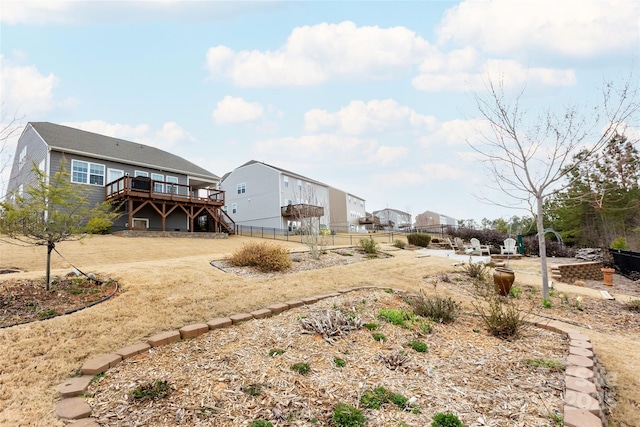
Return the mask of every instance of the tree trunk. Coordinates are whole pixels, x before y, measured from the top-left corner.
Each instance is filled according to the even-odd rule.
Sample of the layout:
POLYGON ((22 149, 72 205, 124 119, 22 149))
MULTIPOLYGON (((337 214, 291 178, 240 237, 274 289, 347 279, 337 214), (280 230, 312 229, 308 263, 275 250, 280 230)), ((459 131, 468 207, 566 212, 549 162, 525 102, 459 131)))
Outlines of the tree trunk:
POLYGON ((543 298, 547 299, 549 296, 548 275, 545 237, 543 219, 543 199, 540 195, 536 197, 537 209, 537 216, 536 220, 538 235, 539 252, 541 264, 542 286, 543 298))
POLYGON ((51 262, 50 264, 51 253, 54 248, 55 248, 55 244, 53 242, 49 242, 47 247, 47 251, 46 272, 46 290, 49 291, 50 289, 50 268, 51 262))

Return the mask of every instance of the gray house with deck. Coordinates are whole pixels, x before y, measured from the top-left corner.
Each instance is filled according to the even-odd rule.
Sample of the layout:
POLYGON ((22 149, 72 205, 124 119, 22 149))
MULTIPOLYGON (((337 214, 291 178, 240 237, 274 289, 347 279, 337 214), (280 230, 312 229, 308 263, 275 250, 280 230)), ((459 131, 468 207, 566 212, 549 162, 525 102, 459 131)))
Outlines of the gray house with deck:
POLYGON ((7 189, 8 196, 14 193, 23 194, 28 185, 35 182, 34 165, 50 177, 65 167, 72 183, 87 186, 91 191, 90 201, 96 203, 108 200, 121 209, 122 216, 113 223, 113 231, 132 229, 154 231, 204 231, 234 233, 235 225, 222 208, 225 204, 224 192, 219 189, 219 177, 183 158, 151 146, 46 122, 28 122, 18 141, 7 189))

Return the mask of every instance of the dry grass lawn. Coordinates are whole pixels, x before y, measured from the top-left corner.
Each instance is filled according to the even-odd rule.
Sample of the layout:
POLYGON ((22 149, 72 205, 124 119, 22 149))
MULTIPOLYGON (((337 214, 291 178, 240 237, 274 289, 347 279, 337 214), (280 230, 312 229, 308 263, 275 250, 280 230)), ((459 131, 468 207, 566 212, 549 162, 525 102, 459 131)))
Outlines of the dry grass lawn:
MULTIPOLYGON (((88 358, 139 342, 156 333, 194 323, 201 323, 216 317, 257 309, 277 302, 330 292, 337 289, 371 285, 417 291, 424 286, 423 276, 440 274, 454 269, 445 258, 419 257, 412 251, 394 251, 392 258, 268 278, 243 278, 222 272, 209 264, 212 259, 222 259, 252 238, 232 237, 227 240, 127 238, 96 235, 81 242, 64 242, 57 246, 67 261, 54 254, 53 261, 54 274, 64 274, 71 268, 70 261, 83 271, 104 274, 118 280, 122 287, 121 295, 107 302, 74 314, 0 330, 0 425, 15 426, 48 426, 63 425, 52 412, 57 398, 56 386, 75 372, 88 358)), ((636 426, 640 416, 640 343, 636 337, 625 333, 599 332, 597 326, 592 330, 581 330, 591 337, 600 362, 605 366, 616 388, 618 402, 610 418, 609 426, 636 426)), ((44 273, 45 247, 25 248, 0 243, 0 267, 18 267, 26 272, 9 275, 13 278, 41 277, 44 273)), ((534 261, 520 260, 511 265, 516 271, 516 285, 540 285, 539 266, 534 261)), ((565 290, 597 298, 600 294, 589 289, 565 286, 565 290)), ((303 250, 304 246, 295 243, 279 242, 295 250, 303 250)), ((468 298, 456 295, 456 299, 470 306, 468 298)))

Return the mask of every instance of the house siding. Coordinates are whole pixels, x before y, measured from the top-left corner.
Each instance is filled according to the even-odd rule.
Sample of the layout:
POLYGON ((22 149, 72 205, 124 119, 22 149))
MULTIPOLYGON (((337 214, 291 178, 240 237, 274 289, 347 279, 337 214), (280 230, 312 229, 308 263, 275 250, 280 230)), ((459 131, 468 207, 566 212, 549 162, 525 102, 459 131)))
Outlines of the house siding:
MULTIPOLYGON (((329 196, 327 187, 295 174, 284 172, 278 169, 262 163, 256 162, 239 167, 227 175, 221 183, 221 189, 225 191, 227 212, 236 223, 241 226, 251 226, 281 229, 289 229, 289 219, 282 216, 281 207, 287 205, 287 200, 291 200, 293 204, 308 204, 326 207, 324 212, 329 212, 329 196), (246 184, 246 193, 238 194, 237 189, 238 184, 246 184), (237 212, 233 213, 232 207, 235 203, 237 207, 237 212), (288 177, 288 187, 284 186, 285 177, 288 177), (302 182, 302 188, 298 189, 298 180, 302 182)), ((328 214, 320 218, 320 225, 328 225, 328 214)))
POLYGON ((48 174, 49 163, 47 146, 35 131, 31 125, 27 125, 18 141, 7 187, 7 193, 18 191, 20 184, 35 184, 36 176, 32 170, 34 165, 39 166, 44 160, 44 172, 48 174), (26 156, 24 162, 20 165, 20 155, 26 147, 26 156))

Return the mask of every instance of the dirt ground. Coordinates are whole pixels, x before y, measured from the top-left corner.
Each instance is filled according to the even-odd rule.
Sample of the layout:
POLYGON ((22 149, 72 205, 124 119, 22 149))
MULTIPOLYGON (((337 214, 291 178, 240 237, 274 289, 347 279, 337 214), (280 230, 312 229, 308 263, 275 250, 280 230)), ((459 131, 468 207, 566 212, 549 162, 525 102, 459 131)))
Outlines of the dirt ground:
MULTIPOLYGON (((116 298, 77 313, 0 330, 0 347, 3 353, 0 363, 0 425, 17 426, 48 426, 63 425, 53 412, 57 397, 56 386, 78 370, 87 359, 143 340, 156 333, 194 323, 202 323, 213 318, 258 309, 276 302, 325 293, 338 289, 371 285, 417 291, 430 289, 424 277, 440 277, 444 273, 454 274, 456 270, 446 258, 418 257, 414 252, 397 250, 389 245, 382 245, 393 257, 385 259, 300 272, 283 276, 246 278, 226 273, 211 266, 210 261, 223 259, 252 238, 234 237, 225 240, 128 238, 109 236, 95 236, 79 242, 63 242, 57 246, 64 259, 54 255, 52 262, 53 274, 66 274, 74 265, 83 271, 113 278, 121 285, 121 294, 116 298)), ((636 426, 640 415, 640 344, 635 333, 623 325, 612 327, 608 316, 598 316, 597 304, 608 304, 608 314, 623 310, 622 303, 633 298, 617 292, 615 285, 608 291, 617 298, 613 302, 603 303, 598 289, 555 284, 556 292, 582 296, 588 313, 540 308, 541 313, 549 317, 565 315, 581 331, 591 337, 599 360, 607 370, 609 380, 615 388, 617 402, 608 421, 610 426, 636 426)), ((45 249, 40 247, 24 248, 0 243, 0 268, 18 268, 25 272, 6 275, 14 279, 40 278, 44 275, 45 249)), ((516 273, 516 287, 540 288, 540 266, 537 260, 524 259, 510 262, 516 273)), ((441 286, 439 291, 454 296, 470 309, 471 297, 462 289, 441 286)), ((304 250, 304 246, 290 242, 278 242, 292 250, 304 250)), ((636 329, 638 321, 637 314, 626 319, 636 329)))

